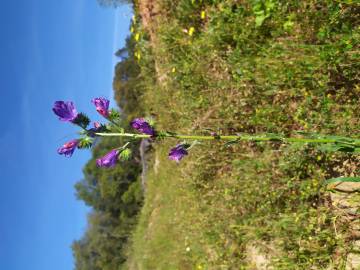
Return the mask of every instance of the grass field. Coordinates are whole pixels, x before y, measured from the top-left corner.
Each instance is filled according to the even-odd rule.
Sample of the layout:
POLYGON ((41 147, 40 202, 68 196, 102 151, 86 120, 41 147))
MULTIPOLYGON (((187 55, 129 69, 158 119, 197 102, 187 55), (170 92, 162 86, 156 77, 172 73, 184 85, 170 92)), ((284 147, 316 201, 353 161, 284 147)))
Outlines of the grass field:
MULTIPOLYGON (((338 1, 222 0, 149 0, 136 2, 133 38, 137 39, 136 56, 141 67, 140 82, 144 90, 139 100, 147 114, 154 117, 158 129, 193 134, 209 134, 210 130, 219 134, 254 133, 274 133, 297 137, 299 132, 329 134, 359 138, 360 122, 360 4, 356 1, 338 1)), ((358 193, 330 193, 324 183, 326 179, 341 176, 359 176, 360 155, 337 152, 328 152, 313 145, 269 143, 243 143, 226 146, 219 142, 202 144, 194 148, 179 165, 167 159, 168 149, 176 144, 175 140, 155 144, 148 178, 144 205, 128 248, 127 269, 355 269, 360 249, 356 244, 360 199, 358 193), (335 198, 348 201, 346 210, 335 198)))

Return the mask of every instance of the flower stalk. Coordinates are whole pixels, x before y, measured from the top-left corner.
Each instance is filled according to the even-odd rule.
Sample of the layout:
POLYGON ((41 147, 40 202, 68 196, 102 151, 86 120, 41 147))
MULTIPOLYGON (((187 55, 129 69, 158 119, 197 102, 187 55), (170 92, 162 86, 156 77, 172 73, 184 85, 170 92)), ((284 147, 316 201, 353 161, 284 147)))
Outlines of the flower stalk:
POLYGON ((85 114, 77 112, 73 102, 69 101, 55 101, 53 111, 61 121, 69 122, 77 125, 82 129, 81 138, 70 141, 58 149, 58 153, 65 156, 70 157, 76 148, 82 149, 92 147, 97 137, 122 137, 130 139, 123 146, 113 149, 102 157, 97 160, 97 166, 110 168, 115 166, 118 161, 123 161, 128 160, 132 153, 130 145, 133 141, 140 139, 162 140, 166 138, 178 139, 183 141, 170 149, 168 156, 169 159, 179 163, 199 141, 225 141, 225 147, 242 141, 261 142, 268 142, 315 144, 320 150, 327 151, 339 151, 356 153, 360 153, 360 139, 330 135, 308 134, 302 134, 303 137, 286 137, 280 134, 253 134, 220 135, 213 131, 208 135, 189 135, 179 134, 167 131, 160 131, 155 129, 153 121, 142 117, 133 119, 130 123, 131 127, 139 133, 126 133, 120 123, 120 113, 113 109, 109 109, 110 100, 100 97, 92 100, 97 112, 105 118, 109 123, 103 124, 95 122, 93 128, 88 128, 90 120, 85 114), (186 141, 193 141, 191 144, 186 141), (112 132, 114 130, 120 132, 112 132))
MULTIPOLYGON (((266 141, 274 141, 287 142, 292 143, 290 142, 309 143, 335 143, 339 141, 331 138, 304 138, 284 137, 280 137, 254 136, 245 134, 241 135, 224 135, 222 136, 218 135, 214 136, 190 135, 166 134, 164 134, 160 137, 174 138, 178 139, 191 140, 215 140, 236 141, 234 140, 243 141, 259 141, 257 142, 266 141)), ((107 136, 114 137, 128 137, 136 139, 151 138, 153 136, 145 134, 123 133, 95 133, 96 135, 100 136, 109 137, 107 136)), ((354 145, 360 145, 360 140, 355 140, 355 143, 348 143, 354 145)))

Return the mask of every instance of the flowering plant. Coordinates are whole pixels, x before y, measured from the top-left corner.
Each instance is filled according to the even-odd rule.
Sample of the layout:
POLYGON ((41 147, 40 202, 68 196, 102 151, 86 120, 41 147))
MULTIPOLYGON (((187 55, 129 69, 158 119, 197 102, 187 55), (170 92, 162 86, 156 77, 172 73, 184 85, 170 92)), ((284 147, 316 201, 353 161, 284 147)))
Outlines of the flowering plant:
POLYGON ((220 135, 213 131, 208 135, 181 135, 173 132, 156 130, 152 122, 145 118, 135 118, 129 125, 139 133, 126 133, 123 127, 119 125, 120 113, 113 109, 109 109, 110 101, 102 97, 95 98, 91 101, 95 106, 98 113, 106 119, 109 123, 103 124, 94 121, 92 128, 88 128, 91 121, 84 113, 78 113, 73 102, 69 101, 55 101, 53 108, 53 112, 58 116, 60 121, 69 122, 78 126, 83 130, 80 133, 81 137, 68 142, 58 149, 58 153, 70 158, 76 149, 90 148, 93 144, 96 137, 105 137, 109 136, 126 137, 130 139, 125 145, 112 150, 104 156, 96 160, 99 167, 114 167, 119 160, 127 160, 131 154, 129 146, 132 141, 139 139, 148 139, 155 141, 162 139, 169 138, 177 139, 183 141, 171 148, 168 155, 169 159, 179 163, 183 158, 189 154, 189 150, 199 142, 197 141, 207 140, 228 141, 224 144, 227 146, 244 141, 262 142, 265 141, 277 141, 283 143, 310 143, 315 145, 325 151, 338 151, 360 153, 360 139, 336 136, 326 136, 315 134, 301 134, 303 137, 285 137, 281 135, 273 134, 268 134, 254 135, 250 134, 220 135), (192 141, 191 145, 185 140, 192 141))

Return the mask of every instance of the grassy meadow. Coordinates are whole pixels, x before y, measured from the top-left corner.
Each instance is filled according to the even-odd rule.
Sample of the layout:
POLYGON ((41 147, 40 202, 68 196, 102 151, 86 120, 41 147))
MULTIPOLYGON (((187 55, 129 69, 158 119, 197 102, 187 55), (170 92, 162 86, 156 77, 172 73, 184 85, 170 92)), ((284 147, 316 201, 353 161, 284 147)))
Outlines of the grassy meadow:
MULTIPOLYGON (((212 131, 222 135, 242 133, 281 134, 289 136, 318 133, 359 138, 360 122, 360 5, 358 1, 301 0, 145 0, 134 2, 135 17, 131 29, 134 43, 133 56, 139 66, 137 105, 141 113, 154 118, 158 129, 187 134, 207 135, 212 131)), ((357 192, 330 191, 324 183, 326 179, 342 176, 359 176, 360 155, 328 151, 310 144, 282 144, 278 142, 262 143, 245 142, 229 145, 219 142, 205 142, 198 145, 178 164, 167 159, 169 149, 179 141, 168 140, 153 145, 142 209, 127 246, 125 269, 199 269, 360 269, 358 240, 360 196, 357 192), (347 200, 347 208, 342 206, 339 200, 347 200)))

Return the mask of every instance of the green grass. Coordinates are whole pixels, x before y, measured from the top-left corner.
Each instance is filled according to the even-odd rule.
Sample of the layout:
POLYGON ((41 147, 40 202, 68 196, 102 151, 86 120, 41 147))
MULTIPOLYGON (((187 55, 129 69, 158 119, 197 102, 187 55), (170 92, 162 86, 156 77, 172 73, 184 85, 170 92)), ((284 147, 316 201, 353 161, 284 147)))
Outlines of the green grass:
MULTIPOLYGON (((226 135, 239 132, 258 133, 278 133, 295 136, 297 131, 358 137, 360 109, 359 105, 360 91, 359 61, 360 57, 360 6, 354 1, 229 1, 210 1, 162 0, 157 2, 162 13, 153 23, 157 39, 151 44, 142 26, 138 25, 136 30, 144 33, 137 46, 142 56, 140 60, 144 90, 141 101, 148 114, 155 117, 158 129, 187 133, 208 134, 207 128, 226 135), (192 26, 196 29, 191 37, 185 32, 192 26), (206 19, 200 19, 201 11, 205 11, 206 19), (154 62, 158 66, 155 73, 154 62)), ((149 172, 148 187, 143 208, 129 248, 128 269, 254 269, 248 255, 249 247, 256 246, 269 257, 274 269, 325 269, 331 265, 334 269, 344 269, 346 257, 352 246, 348 236, 350 224, 336 214, 329 202, 329 195, 322 182, 330 177, 359 175, 359 156, 342 153, 324 152, 310 145, 281 145, 277 143, 243 143, 226 147, 220 143, 206 143, 194 148, 179 166, 167 160, 167 150, 178 142, 156 144, 154 156, 154 169, 149 172)))

